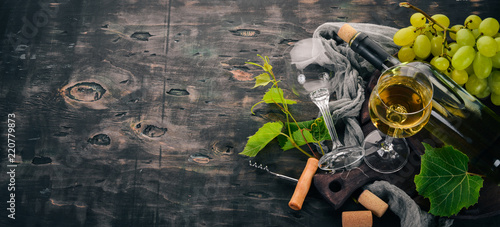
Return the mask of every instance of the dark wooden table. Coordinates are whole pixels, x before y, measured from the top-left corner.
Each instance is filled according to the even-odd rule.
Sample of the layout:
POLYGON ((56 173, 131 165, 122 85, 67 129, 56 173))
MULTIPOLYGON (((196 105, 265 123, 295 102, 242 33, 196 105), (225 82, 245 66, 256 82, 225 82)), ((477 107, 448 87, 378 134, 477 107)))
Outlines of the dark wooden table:
MULTIPOLYGON (((302 211, 293 211, 287 205, 295 185, 247 165, 250 158, 239 155, 249 137, 263 124, 276 115, 276 110, 260 105, 255 115, 250 114, 250 107, 261 99, 264 89, 252 89, 253 77, 261 73, 259 69, 244 62, 259 61, 257 54, 268 56, 278 71, 283 65, 283 51, 295 42, 311 36, 316 27, 325 22, 366 22, 397 27, 409 26, 410 10, 399 8, 396 1, 354 1, 283 0, 217 1, 57 0, 5 0, 0 3, 1 58, 0 63, 0 119, 1 125, 0 174, 0 226, 302 226, 341 226, 341 211, 361 209, 360 205, 349 200, 340 210, 334 210, 313 188, 302 211), (7 143, 8 119, 15 119, 15 167, 8 166, 7 143), (15 204, 15 220, 8 218, 10 204, 15 204), (16 202, 8 203, 12 192, 16 202), (7 173, 15 170, 15 176, 7 173)), ((449 16, 453 24, 462 23, 467 14, 474 13, 483 17, 498 17, 500 7, 497 1, 448 0, 426 1, 411 2, 431 14, 443 13, 449 16)), ((273 143, 253 160, 268 166, 273 171, 298 178, 307 158, 298 151, 281 152, 273 143)), ((313 104, 303 103, 295 110, 300 119, 309 119, 318 115, 313 104)), ((491 217, 486 219, 455 221, 456 227, 474 224, 493 225, 500 217, 491 217)), ((395 226, 399 225, 398 218, 390 212, 374 223, 395 226)))

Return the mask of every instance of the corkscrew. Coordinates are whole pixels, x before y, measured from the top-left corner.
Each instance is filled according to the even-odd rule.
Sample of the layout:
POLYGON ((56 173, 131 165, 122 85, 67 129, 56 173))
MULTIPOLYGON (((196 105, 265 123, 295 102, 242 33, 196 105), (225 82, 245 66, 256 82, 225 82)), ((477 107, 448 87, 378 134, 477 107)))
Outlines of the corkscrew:
POLYGON ((253 164, 251 160, 249 160, 249 165, 258 169, 264 170, 265 171, 279 178, 292 182, 297 183, 298 181, 298 179, 294 178, 284 175, 273 172, 269 170, 268 166, 264 166, 261 164, 257 164, 255 161, 253 164))

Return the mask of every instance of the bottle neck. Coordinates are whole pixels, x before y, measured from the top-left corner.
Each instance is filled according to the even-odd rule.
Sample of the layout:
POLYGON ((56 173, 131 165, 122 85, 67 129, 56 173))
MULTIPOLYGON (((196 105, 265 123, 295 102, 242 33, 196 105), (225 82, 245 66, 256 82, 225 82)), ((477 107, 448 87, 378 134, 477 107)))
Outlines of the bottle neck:
POLYGON ((377 69, 382 71, 391 67, 397 65, 401 63, 398 59, 392 56, 377 43, 370 39, 366 34, 362 33, 358 33, 350 40, 349 44, 352 50, 361 55, 365 59, 371 63, 377 69))

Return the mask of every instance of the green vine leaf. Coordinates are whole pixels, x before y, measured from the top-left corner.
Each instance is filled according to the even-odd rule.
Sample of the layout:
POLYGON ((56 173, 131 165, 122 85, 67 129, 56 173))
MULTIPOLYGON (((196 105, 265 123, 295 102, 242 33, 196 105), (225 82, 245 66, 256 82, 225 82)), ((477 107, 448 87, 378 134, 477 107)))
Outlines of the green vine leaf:
MULTIPOLYGON (((300 129, 292 132, 292 137, 294 141, 299 147, 308 143, 311 143, 316 141, 313 137, 310 131, 304 129, 300 129), (304 140, 304 136, 305 138, 307 140, 304 140)), ((291 138, 285 137, 287 136, 280 135, 278 139, 278 141, 283 151, 286 151, 295 148, 295 147, 290 139, 291 138)))
POLYGON ((323 118, 324 117, 321 117, 314 120, 309 121, 301 122, 298 123, 301 128, 306 128, 310 130, 315 141, 331 140, 326 124, 323 118))
POLYGON ((260 150, 261 150, 270 142, 280 134, 282 130, 283 126, 283 122, 268 122, 261 127, 254 135, 250 136, 244 149, 240 154, 252 157, 256 156, 260 150))
MULTIPOLYGON (((324 121, 322 117, 314 120, 308 121, 299 122, 297 124, 291 123, 287 124, 287 130, 289 127, 291 132, 292 130, 292 135, 297 145, 301 146, 306 144, 301 134, 299 140, 296 139, 295 134, 300 129, 296 126, 298 124, 301 129, 307 129, 307 133, 311 135, 311 138, 306 138, 309 143, 321 141, 326 140, 331 140, 328 130, 324 121)), ((280 135, 277 137, 281 147, 284 151, 289 150, 295 148, 286 136, 280 135)))
POLYGON ((267 103, 281 103, 292 104, 296 104, 296 101, 291 100, 283 98, 283 90, 280 88, 272 87, 266 92, 262 100, 267 103))
POLYGON ((297 130, 292 134, 294 141, 298 144, 303 144, 310 143, 315 141, 310 131, 309 131, 305 129, 299 129, 301 130, 297 130), (305 136, 305 141, 304 139, 305 136))
MULTIPOLYGON (((282 135, 278 136, 278 141, 283 151, 286 151, 295 148, 291 141, 285 136, 282 135)), ((299 146, 305 145, 303 144, 296 144, 299 146)))
POLYGON ((265 86, 269 83, 272 82, 270 75, 267 73, 263 73, 261 74, 255 78, 256 80, 254 88, 261 86, 265 86))
POLYGON ((483 178, 468 173, 468 163, 469 159, 466 155, 450 146, 445 146, 442 148, 434 148, 428 144, 423 143, 426 150, 421 159, 421 173, 415 176, 414 181, 416 185, 417 192, 424 197, 429 199, 431 204, 429 213, 438 216, 449 216, 457 214, 462 208, 472 206, 478 202, 480 188, 483 186, 483 178))

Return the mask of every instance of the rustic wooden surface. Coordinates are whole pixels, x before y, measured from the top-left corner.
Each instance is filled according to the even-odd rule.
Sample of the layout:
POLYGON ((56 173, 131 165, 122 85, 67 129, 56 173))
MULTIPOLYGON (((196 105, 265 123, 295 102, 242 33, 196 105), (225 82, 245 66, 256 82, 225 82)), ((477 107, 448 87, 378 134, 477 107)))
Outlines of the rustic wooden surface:
MULTIPOLYGON (((248 165, 249 158, 237 154, 242 151, 247 139, 265 122, 278 116, 276 110, 260 105, 254 116, 250 114, 250 107, 261 98, 264 89, 252 89, 252 78, 261 72, 245 61, 259 61, 257 54, 269 56, 278 73, 283 63, 282 52, 296 41, 310 37, 315 28, 325 22, 366 22, 398 27, 409 25, 410 10, 398 8, 397 1, 368 0, 336 1, 303 0, 293 1, 172 1, 101 0, 97 1, 69 0, 50 1, 44 0, 6 1, 0 3, 1 58, 0 109, 1 116, 0 201, 9 201, 9 182, 6 138, 8 114, 15 114, 16 157, 15 196, 16 220, 8 219, 7 203, 0 204, 0 226, 292 226, 341 225, 341 210, 362 209, 350 200, 339 210, 335 210, 312 189, 302 211, 293 211, 286 205, 294 190, 294 184, 276 178, 248 165)), ((496 1, 413 1, 429 14, 444 13, 458 24, 472 11, 482 17, 497 16, 500 7, 496 1)), ((274 143, 253 160, 268 166, 273 171, 298 178, 307 158, 297 151, 281 152, 274 143)), ((303 103, 295 110, 299 118, 306 120, 317 115, 313 104, 303 103)), ((390 213, 374 222, 398 226, 398 219, 390 213)), ((493 224, 492 219, 484 219, 483 224, 493 224)))

